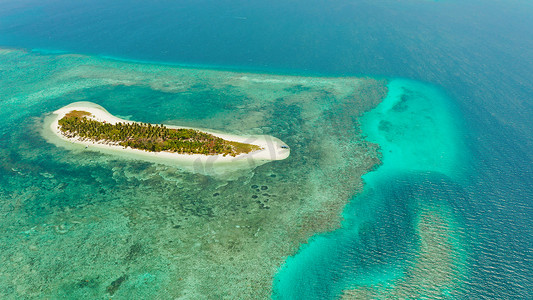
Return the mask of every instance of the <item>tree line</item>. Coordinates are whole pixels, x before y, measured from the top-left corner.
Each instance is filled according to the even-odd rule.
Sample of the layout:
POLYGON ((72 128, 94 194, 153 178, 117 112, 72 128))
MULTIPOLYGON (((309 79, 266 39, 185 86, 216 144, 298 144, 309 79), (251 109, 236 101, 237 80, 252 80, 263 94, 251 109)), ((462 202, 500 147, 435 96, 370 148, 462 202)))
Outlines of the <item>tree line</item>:
POLYGON ((153 125, 149 123, 120 123, 112 124, 91 119, 85 117, 91 114, 84 112, 74 111, 66 115, 58 122, 61 131, 68 137, 78 137, 95 141, 108 142, 126 147, 154 152, 164 151, 183 154, 198 154, 213 155, 220 154, 233 156, 261 149, 260 146, 224 140, 211 134, 192 129, 171 129, 163 125, 153 125))

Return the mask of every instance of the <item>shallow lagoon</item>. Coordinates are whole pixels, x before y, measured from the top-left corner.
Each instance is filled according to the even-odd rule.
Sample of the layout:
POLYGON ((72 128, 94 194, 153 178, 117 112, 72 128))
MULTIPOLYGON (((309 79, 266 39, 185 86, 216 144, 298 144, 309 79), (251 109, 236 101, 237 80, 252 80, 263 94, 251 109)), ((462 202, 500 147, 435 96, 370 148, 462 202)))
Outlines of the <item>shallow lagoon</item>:
POLYGON ((464 174, 458 167, 467 155, 458 133, 461 125, 451 101, 437 88, 414 81, 396 79, 389 81, 372 79, 301 77, 216 71, 114 61, 93 57, 69 55, 39 55, 17 50, 4 50, 2 61, 12 83, 4 95, 12 105, 6 112, 2 151, 7 159, 2 165, 1 191, 5 227, 9 228, 2 257, 6 269, 2 287, 7 296, 25 295, 74 298, 133 297, 209 297, 264 298, 274 292, 274 298, 373 297, 451 295, 467 270, 464 236, 455 229, 458 221, 446 199, 460 195, 449 191, 464 174), (227 174, 212 173, 144 162, 88 151, 69 151, 47 143, 38 131, 46 114, 72 101, 91 100, 109 108, 112 114, 147 122, 212 128, 238 134, 273 134, 287 141, 293 151, 289 159, 227 174), (342 229, 315 237, 299 250, 300 246, 316 233, 334 230, 344 218, 342 229), (435 270, 434 281, 423 284, 428 270, 435 270), (374 170, 363 177, 367 185, 361 194, 361 175, 374 170), (41 70, 21 68, 24 64, 40 66, 41 70), (435 186, 444 185, 440 196, 435 186), (336 284, 316 285, 323 280, 336 284), (425 184, 435 187, 425 193, 425 184))
POLYGON ((283 261, 314 233, 333 229, 339 224, 341 211, 349 199, 362 187, 360 176, 380 163, 377 145, 362 140, 357 117, 377 105, 386 94, 386 81, 367 78, 322 78, 238 73, 121 62, 85 56, 69 55, 42 55, 16 50, 3 50, 1 59, 4 84, 10 88, 2 90, 5 108, 2 112, 2 164, 0 182, 3 236, 1 262, 4 267, 0 283, 2 294, 7 297, 100 298, 115 296, 121 298, 225 297, 238 298, 262 298, 270 296, 274 274, 283 261), (288 159, 223 176, 209 175, 181 170, 179 166, 174 167, 124 159, 89 151, 70 151, 47 143, 38 131, 46 114, 69 103, 83 100, 92 101, 106 107, 111 114, 146 122, 209 128, 235 134, 270 134, 281 138, 291 146, 292 154, 288 159))

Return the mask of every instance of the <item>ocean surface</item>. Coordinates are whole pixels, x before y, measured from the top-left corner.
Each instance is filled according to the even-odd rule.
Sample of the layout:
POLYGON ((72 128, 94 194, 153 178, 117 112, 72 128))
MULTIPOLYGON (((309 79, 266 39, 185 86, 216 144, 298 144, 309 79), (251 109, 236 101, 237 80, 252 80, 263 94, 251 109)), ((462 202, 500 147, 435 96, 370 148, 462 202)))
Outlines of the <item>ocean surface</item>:
MULTIPOLYGON (((0 2, 0 47, 26 50, 3 50, 0 60, 0 137, 2 158, 0 196, 5 234, 1 247, 0 295, 4 298, 102 298, 105 293, 121 298, 165 296, 196 287, 209 293, 213 281, 231 289, 210 294, 214 299, 230 295, 232 286, 251 298, 264 298, 259 289, 278 299, 385 299, 389 298, 476 299, 533 299, 533 3, 529 1, 369 1, 112 1, 4 1, 0 2), (183 173, 142 163, 125 162, 92 153, 74 154, 47 144, 34 129, 44 115, 70 102, 91 99, 114 114, 146 122, 167 122, 236 132, 273 134, 292 146, 291 161, 269 164, 241 174, 245 178, 234 181, 183 173), (223 205, 207 196, 251 193, 250 186, 267 187, 270 194, 251 212, 245 200, 223 205), (337 144, 351 161, 345 165, 322 149, 337 144), (329 202, 318 195, 352 199, 345 207, 334 201, 332 216, 322 209, 329 202), (302 216, 321 212, 311 227, 308 219, 291 218, 283 210, 300 209, 302 216), (240 226, 261 239, 260 243, 237 238, 240 226), (368 90, 379 91, 388 89, 379 105, 368 90), (233 270, 228 260, 250 264, 242 270, 233 270), (380 145, 379 153, 358 138, 380 145), (290 244, 314 233, 308 243, 290 244), (369 102, 358 108, 354 97, 369 102), (267 269, 282 258, 279 268, 267 269), (342 209, 342 221, 333 218, 342 209), (216 248, 218 239, 228 247, 216 248), (181 69, 176 66, 194 66, 198 69, 181 69), (303 228, 292 234, 286 228, 303 228), (269 287, 260 286, 270 277, 269 287), (281 90, 272 81, 285 84, 281 90)), ((181 297, 196 298, 207 295, 190 293, 181 297)))

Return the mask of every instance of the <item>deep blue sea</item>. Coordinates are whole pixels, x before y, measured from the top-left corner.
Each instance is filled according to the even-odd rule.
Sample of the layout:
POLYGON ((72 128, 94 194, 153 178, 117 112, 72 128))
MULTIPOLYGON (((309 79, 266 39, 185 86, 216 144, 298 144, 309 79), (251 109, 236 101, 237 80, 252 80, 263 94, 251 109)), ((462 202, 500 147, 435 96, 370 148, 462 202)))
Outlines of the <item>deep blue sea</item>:
MULTIPOLYGON (((393 98, 409 90, 423 94, 415 106, 431 103, 429 111, 450 110, 455 120, 437 120, 437 125, 447 126, 453 122, 454 129, 431 132, 400 142, 439 152, 441 137, 459 140, 457 159, 448 164, 445 160, 417 166, 416 156, 399 158, 385 152, 382 167, 364 177, 366 188, 345 207, 341 229, 313 237, 295 256, 291 256, 275 278, 273 297, 281 299, 335 299, 345 290, 391 282, 416 289, 407 279, 399 283, 406 268, 401 262, 411 260, 416 224, 425 224, 414 216, 414 211, 424 211, 425 207, 445 207, 440 213, 451 216, 446 226, 451 245, 461 244, 461 250, 452 255, 452 259, 466 266, 454 279, 462 281, 445 294, 451 299, 533 299, 533 2, 518 0, 456 1, 394 0, 284 1, 156 1, 6 0, 0 2, 0 46, 28 49, 38 53, 74 53, 128 60, 278 74, 316 75, 333 77, 362 76, 393 79, 388 91, 395 91, 395 84, 402 86, 393 98), (376 210, 367 214, 384 227, 375 229, 359 218, 360 210, 376 210), (404 160, 396 170, 390 162, 404 160)), ((372 135, 373 120, 386 117, 376 115, 380 107, 363 118, 362 127, 370 141, 377 142, 385 151, 394 138, 384 140, 372 135)), ((425 121, 412 118, 406 128, 424 126, 425 121)), ((392 115, 391 125, 403 124, 404 118, 392 115)), ((442 149, 445 157, 453 155, 442 149)), ((417 287, 430 290, 431 285, 417 287)))

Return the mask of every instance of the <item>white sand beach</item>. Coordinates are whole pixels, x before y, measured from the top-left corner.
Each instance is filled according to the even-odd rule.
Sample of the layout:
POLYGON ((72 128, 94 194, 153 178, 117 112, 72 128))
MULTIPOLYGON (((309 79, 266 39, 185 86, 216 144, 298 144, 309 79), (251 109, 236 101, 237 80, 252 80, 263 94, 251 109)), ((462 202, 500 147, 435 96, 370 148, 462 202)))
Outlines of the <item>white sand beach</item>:
POLYGON ((98 121, 113 124, 120 122, 125 123, 136 123, 133 121, 125 120, 112 115, 101 106, 91 102, 76 102, 55 111, 45 119, 45 127, 42 135, 50 142, 56 145, 70 149, 89 150, 95 150, 104 153, 118 155, 124 157, 160 163, 176 165, 194 169, 202 172, 210 168, 236 167, 241 168, 245 166, 254 167, 270 161, 286 159, 291 152, 286 144, 277 138, 267 135, 240 136, 222 133, 196 128, 164 125, 169 128, 176 129, 183 128, 194 129, 211 134, 226 140, 256 145, 263 149, 233 156, 194 154, 181 154, 162 151, 158 152, 152 152, 115 145, 111 145, 102 141, 95 141, 81 140, 77 138, 69 138, 64 135, 59 128, 58 121, 71 111, 84 111, 91 114, 90 118, 98 121))

